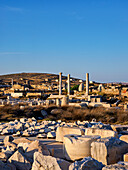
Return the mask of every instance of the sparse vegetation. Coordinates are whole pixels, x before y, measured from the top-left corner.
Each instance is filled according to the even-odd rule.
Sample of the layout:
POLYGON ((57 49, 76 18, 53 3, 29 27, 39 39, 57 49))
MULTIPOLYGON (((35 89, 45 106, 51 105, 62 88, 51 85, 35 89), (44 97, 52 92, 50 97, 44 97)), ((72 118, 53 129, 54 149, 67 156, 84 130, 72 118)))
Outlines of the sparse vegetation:
POLYGON ((30 117, 35 117, 37 120, 40 116, 41 117, 43 118, 41 114, 41 110, 45 110, 48 114, 48 116, 44 119, 49 120, 57 120, 61 119, 63 121, 74 121, 78 120, 82 121, 87 120, 85 121, 90 121, 94 118, 98 121, 100 121, 104 123, 117 124, 124 124, 128 123, 128 111, 124 111, 123 109, 107 109, 100 107, 96 108, 88 107, 90 108, 85 108, 67 107, 61 107, 59 108, 55 106, 47 108, 41 107, 42 106, 34 107, 28 107, 26 106, 24 110, 20 109, 20 106, 18 105, 13 106, 7 105, 0 109, 0 120, 3 121, 8 121, 21 118, 21 117, 25 117, 29 118, 30 117))
POLYGON ((75 86, 71 87, 71 91, 76 90, 78 90, 79 86, 80 85, 73 85, 75 86))

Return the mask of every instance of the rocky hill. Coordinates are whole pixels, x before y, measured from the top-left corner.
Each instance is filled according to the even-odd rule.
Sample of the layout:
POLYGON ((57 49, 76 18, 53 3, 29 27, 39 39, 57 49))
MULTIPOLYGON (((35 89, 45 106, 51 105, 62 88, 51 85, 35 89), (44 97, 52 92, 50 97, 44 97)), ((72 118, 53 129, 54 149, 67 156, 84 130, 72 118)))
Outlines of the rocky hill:
MULTIPOLYGON (((44 81, 48 81, 47 82, 51 80, 54 81, 58 79, 59 77, 60 76, 56 74, 44 73, 17 73, 15 74, 10 74, 4 75, 0 75, 0 80, 3 82, 11 82, 11 79, 13 79, 13 81, 21 83, 21 81, 29 80, 34 83, 43 83, 44 81)), ((79 80, 79 79, 71 77, 74 81, 78 82, 79 80)), ((65 80, 67 79, 67 76, 62 76, 62 79, 65 80)))

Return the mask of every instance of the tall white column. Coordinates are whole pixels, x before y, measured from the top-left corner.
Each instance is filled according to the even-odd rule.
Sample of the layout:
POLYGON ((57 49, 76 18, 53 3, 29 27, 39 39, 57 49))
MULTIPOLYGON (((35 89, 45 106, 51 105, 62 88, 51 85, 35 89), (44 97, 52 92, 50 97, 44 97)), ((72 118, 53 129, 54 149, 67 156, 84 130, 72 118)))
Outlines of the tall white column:
POLYGON ((62 93, 62 72, 60 72, 59 75, 59 95, 63 94, 62 93))
POLYGON ((88 97, 89 93, 89 73, 86 73, 86 94, 88 97))
POLYGON ((70 74, 68 74, 68 78, 67 81, 68 85, 67 90, 68 95, 70 95, 70 74))

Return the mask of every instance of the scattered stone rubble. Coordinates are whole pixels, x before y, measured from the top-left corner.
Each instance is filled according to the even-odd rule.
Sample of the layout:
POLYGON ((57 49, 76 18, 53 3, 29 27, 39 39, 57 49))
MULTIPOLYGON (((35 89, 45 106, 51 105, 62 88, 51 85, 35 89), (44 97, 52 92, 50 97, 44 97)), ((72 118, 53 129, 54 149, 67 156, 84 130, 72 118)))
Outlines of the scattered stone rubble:
POLYGON ((0 123, 0 130, 1 134, 5 136, 4 138, 1 136, 0 141, 0 169, 3 170, 47 170, 60 170, 58 169, 67 170, 84 170, 88 169, 91 170, 96 169, 94 170, 121 169, 128 169, 128 136, 126 132, 128 131, 128 125, 122 127, 121 125, 117 127, 103 124, 94 120, 92 122, 84 121, 78 121, 70 123, 63 122, 59 119, 57 122, 53 121, 44 121, 38 122, 34 117, 28 119, 24 118, 6 123, 0 123), (118 162, 121 161, 121 163, 118 162))

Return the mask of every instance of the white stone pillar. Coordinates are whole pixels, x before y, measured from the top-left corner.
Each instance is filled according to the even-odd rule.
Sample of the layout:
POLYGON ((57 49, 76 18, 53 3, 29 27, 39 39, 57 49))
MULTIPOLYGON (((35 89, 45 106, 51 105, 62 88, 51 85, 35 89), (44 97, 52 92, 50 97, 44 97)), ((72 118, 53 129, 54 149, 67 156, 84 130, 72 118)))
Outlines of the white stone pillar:
POLYGON ((62 72, 60 72, 59 75, 59 95, 62 95, 62 72))
POLYGON ((89 93, 89 73, 86 73, 86 94, 88 97, 89 93))
POLYGON ((67 81, 68 85, 67 92, 69 96, 70 94, 70 74, 68 74, 68 78, 67 81))

